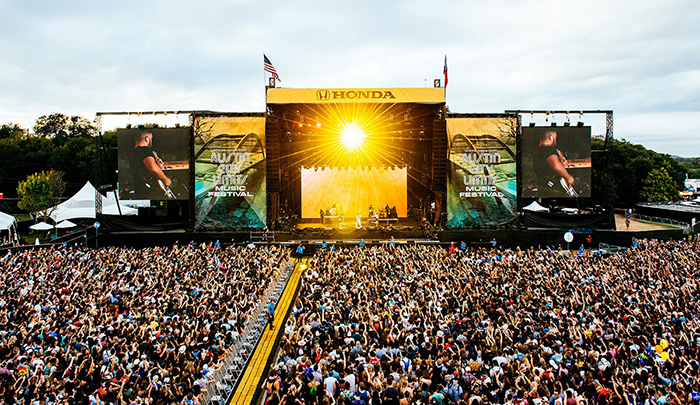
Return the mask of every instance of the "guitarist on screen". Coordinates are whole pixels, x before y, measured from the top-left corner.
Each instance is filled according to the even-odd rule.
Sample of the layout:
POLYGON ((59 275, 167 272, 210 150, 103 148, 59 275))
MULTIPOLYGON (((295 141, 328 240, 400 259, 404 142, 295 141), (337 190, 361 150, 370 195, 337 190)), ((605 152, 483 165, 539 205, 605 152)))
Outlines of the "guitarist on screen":
POLYGON ((130 157, 130 168, 132 172, 135 194, 135 198, 154 199, 161 199, 164 192, 166 198, 174 198, 167 193, 170 191, 169 187, 172 183, 171 179, 166 176, 162 169, 163 163, 152 148, 152 142, 153 134, 149 132, 143 132, 137 136, 133 152, 130 157))
POLYGON ((552 129, 544 132, 541 136, 539 141, 539 145, 535 159, 535 169, 541 188, 561 191, 563 190, 569 197, 579 197, 573 186, 574 182, 574 177, 566 170, 566 160, 560 150, 556 148, 557 140, 557 134, 556 130, 552 129))

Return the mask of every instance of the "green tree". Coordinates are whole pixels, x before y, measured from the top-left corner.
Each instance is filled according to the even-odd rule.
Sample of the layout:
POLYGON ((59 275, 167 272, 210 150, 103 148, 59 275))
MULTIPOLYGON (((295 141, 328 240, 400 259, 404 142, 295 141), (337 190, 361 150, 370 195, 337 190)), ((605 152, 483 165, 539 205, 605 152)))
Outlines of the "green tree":
POLYGON ((18 138, 24 136, 27 132, 18 125, 10 123, 11 124, 4 124, 0 126, 0 140, 3 139, 13 138, 17 137, 18 138))
POLYGON ((20 182, 17 188, 17 192, 20 199, 18 203, 18 207, 36 214, 42 213, 41 217, 45 220, 51 213, 50 208, 55 206, 59 203, 64 191, 65 187, 63 180, 63 174, 53 170, 30 174, 25 181, 20 182))
POLYGON ((643 187, 639 195, 643 201, 651 202, 670 201, 679 200, 679 195, 678 190, 672 178, 664 167, 660 167, 649 172, 648 176, 642 181, 643 187))
POLYGON ((54 139, 57 143, 64 143, 67 139, 80 137, 89 138, 94 134, 95 128, 90 121, 83 117, 75 116, 70 117, 60 113, 45 115, 38 118, 35 123, 34 130, 37 136, 54 139))

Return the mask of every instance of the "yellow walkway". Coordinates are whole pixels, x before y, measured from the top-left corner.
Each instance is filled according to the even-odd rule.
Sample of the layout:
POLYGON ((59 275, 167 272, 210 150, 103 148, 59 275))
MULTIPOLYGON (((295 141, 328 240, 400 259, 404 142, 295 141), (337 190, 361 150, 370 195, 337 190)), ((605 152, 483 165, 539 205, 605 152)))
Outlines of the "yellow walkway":
POLYGON ((279 301, 275 307, 275 313, 274 330, 266 327, 255 350, 247 367, 244 372, 240 382, 235 391, 229 404, 231 405, 244 404, 249 404, 260 399, 255 397, 259 387, 262 387, 266 367, 270 356, 275 355, 273 351, 278 336, 284 333, 285 320, 293 305, 300 281, 301 276, 308 265, 308 259, 304 259, 296 265, 282 294, 279 301))

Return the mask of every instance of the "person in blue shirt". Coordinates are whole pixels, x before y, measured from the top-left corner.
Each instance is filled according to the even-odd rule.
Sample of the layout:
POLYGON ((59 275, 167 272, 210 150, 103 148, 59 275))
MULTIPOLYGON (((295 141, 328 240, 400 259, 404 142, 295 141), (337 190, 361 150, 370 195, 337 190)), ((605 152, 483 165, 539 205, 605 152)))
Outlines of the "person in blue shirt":
POLYGON ((272 300, 271 300, 268 305, 267 309, 268 315, 268 321, 271 330, 274 329, 273 320, 274 322, 274 316, 275 306, 272 300))
POLYGON ((466 251, 467 246, 465 242, 463 240, 460 245, 462 251, 466 251))
POLYGON ((302 244, 300 243, 297 248, 296 250, 297 256, 297 262, 299 262, 301 261, 304 250, 304 248, 302 244))
POLYGON ((365 243, 364 239, 361 239, 360 243, 360 247, 364 247, 365 243))

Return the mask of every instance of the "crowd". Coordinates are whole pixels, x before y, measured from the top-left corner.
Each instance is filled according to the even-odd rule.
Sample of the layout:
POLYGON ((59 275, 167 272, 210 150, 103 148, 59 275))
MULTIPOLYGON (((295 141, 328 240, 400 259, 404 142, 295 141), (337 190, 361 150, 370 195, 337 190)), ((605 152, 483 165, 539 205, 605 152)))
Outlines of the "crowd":
POLYGON ((209 380, 208 375, 215 371, 245 327, 252 312, 289 258, 289 250, 279 247, 261 247, 221 248, 216 244, 137 249, 121 248, 88 249, 64 247, 9 253, 0 257, 0 397, 5 404, 126 404, 195 403, 209 380))
POLYGON ((446 404, 529 404, 538 405, 639 404, 652 405, 700 403, 700 243, 683 241, 640 241, 634 249, 604 258, 577 251, 570 255, 556 249, 507 250, 458 248, 449 250, 430 246, 404 245, 321 250, 312 260, 281 342, 280 351, 265 383, 265 404, 341 404, 362 405, 427 403, 446 404))

